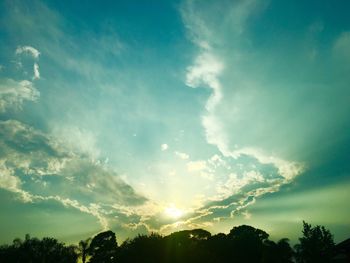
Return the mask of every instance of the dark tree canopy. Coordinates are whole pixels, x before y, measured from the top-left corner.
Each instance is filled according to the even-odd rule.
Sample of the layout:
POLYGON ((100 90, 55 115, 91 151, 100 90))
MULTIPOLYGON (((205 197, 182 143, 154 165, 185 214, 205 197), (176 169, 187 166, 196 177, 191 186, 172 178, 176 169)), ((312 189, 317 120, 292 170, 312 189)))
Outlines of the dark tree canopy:
POLYGON ((89 261, 91 263, 109 263, 116 262, 117 252, 117 242, 116 237, 114 232, 110 231, 107 231, 100 233, 93 238, 90 245, 89 249, 89 253, 91 257, 89 261))
POLYGON ((24 241, 18 238, 14 240, 12 245, 8 246, 2 246, 0 249, 0 262, 6 262, 13 263, 11 262, 26 263, 73 263, 77 262, 78 255, 77 254, 74 246, 66 246, 62 243, 53 238, 46 237, 41 240, 35 238, 31 238, 27 234, 24 241))
POLYGON ((262 262, 267 263, 292 263, 294 254, 293 250, 289 243, 289 241, 287 238, 283 238, 276 243, 274 241, 268 240, 264 243, 265 246, 262 258, 262 262))
POLYGON ((152 233, 151 235, 139 235, 133 239, 129 239, 124 242, 120 248, 118 262, 143 262, 147 263, 160 262, 164 262, 164 255, 163 253, 165 246, 164 247, 163 237, 157 234, 152 233))
POLYGON ((302 232, 303 236, 299 240, 300 243, 296 245, 296 254, 297 262, 304 263, 310 263, 317 262, 322 263, 331 262, 333 255, 334 244, 333 237, 329 230, 325 229, 325 227, 317 225, 318 226, 313 227, 309 224, 303 221, 303 230, 302 232))
POLYGON ((265 232, 259 229, 245 225, 241 225, 243 226, 234 227, 228 235, 228 238, 231 250, 230 256, 233 260, 233 262, 239 262, 252 263, 261 262, 261 260, 264 248, 264 242, 268 239, 269 235, 265 232))
POLYGON ((220 233, 212 236, 208 231, 202 229, 184 230, 164 236, 154 233, 147 235, 139 235, 132 239, 127 239, 118 248, 115 232, 107 231, 97 234, 94 238, 80 241, 78 246, 66 246, 53 238, 45 238, 41 240, 27 235, 25 240, 15 239, 12 245, 5 245, 0 247, 0 263, 76 263, 80 256, 81 262, 98 263, 290 263, 294 262, 303 263, 345 263, 350 261, 346 253, 347 246, 343 245, 339 248, 341 256, 334 247, 333 237, 330 231, 321 226, 312 227, 310 224, 303 222, 303 229, 299 244, 295 246, 296 250, 291 247, 288 239, 284 238, 276 242, 269 239, 269 235, 264 231, 247 225, 243 225, 232 228, 229 234, 220 233))

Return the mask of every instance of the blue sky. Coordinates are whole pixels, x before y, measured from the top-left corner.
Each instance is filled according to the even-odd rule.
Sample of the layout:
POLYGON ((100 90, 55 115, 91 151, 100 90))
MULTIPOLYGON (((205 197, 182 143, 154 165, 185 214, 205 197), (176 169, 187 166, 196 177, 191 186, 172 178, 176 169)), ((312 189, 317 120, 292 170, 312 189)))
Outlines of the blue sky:
POLYGON ((15 237, 22 237, 27 233, 37 236, 51 235, 68 242, 75 242, 105 229, 112 229, 120 240, 142 233, 155 231, 165 234, 181 229, 204 228, 214 233, 228 231, 237 224, 249 224, 266 230, 274 238, 289 237, 295 241, 300 232, 302 220, 324 225, 334 233, 337 242, 350 236, 349 226, 348 193, 350 189, 349 134, 350 90, 350 20, 347 1, 278 1, 240 0, 236 1, 92 1, 83 5, 78 1, 3 1, 0 5, 0 172, 1 242, 9 242, 15 237))

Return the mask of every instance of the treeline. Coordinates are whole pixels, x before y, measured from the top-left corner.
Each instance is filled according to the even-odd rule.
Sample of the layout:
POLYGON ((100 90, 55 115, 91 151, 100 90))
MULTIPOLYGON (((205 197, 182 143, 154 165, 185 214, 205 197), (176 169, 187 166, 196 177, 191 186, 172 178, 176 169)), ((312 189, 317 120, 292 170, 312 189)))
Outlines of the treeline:
POLYGON ((78 246, 67 246, 53 238, 45 238, 41 239, 31 238, 28 234, 24 240, 15 239, 11 245, 4 245, 0 247, 0 263, 74 263, 79 262, 88 263, 122 263, 126 262, 135 263, 220 263, 288 263, 292 262, 305 263, 348 262, 336 259, 335 247, 332 234, 328 230, 321 226, 312 227, 310 224, 303 222, 302 237, 299 238, 299 242, 293 249, 289 243, 289 239, 284 238, 276 242, 269 240, 269 235, 265 231, 246 225, 235 227, 227 234, 212 235, 207 231, 202 229, 188 230, 176 232, 167 236, 163 236, 153 233, 149 235, 139 235, 132 239, 125 240, 119 247, 115 235, 112 231, 101 232, 92 238, 80 241, 78 246))

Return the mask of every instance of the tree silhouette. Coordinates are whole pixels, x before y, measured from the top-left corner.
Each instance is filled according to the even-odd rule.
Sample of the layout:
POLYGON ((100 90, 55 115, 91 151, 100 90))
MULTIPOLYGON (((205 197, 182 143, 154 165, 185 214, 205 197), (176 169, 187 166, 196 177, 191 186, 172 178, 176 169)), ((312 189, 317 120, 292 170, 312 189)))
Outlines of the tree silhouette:
POLYGON ((165 262, 164 257, 164 246, 163 237, 157 234, 153 233, 150 235, 139 235, 133 239, 129 239, 124 242, 120 248, 120 254, 119 252, 118 262, 122 263, 127 262, 142 262, 146 263, 165 262))
MULTIPOLYGON (((131 263, 264 263, 313 263, 348 262, 339 257, 334 257, 334 246, 333 237, 330 231, 321 226, 312 227, 309 223, 303 222, 303 236, 299 238, 300 243, 295 246, 296 254, 289 244, 289 240, 285 238, 275 242, 269 239, 269 235, 264 231, 247 225, 243 225, 232 228, 229 234, 220 233, 212 236, 208 231, 201 229, 186 230, 175 232, 167 236, 152 233, 148 235, 139 235, 132 239, 127 239, 119 248, 117 243, 115 234, 111 231, 107 231, 97 234, 92 240, 88 239, 80 241, 78 246, 67 246, 53 238, 46 237, 42 239, 32 238, 27 234, 24 240, 16 238, 11 245, 0 246, 0 263, 76 263, 79 255, 83 263, 131 263), (332 261, 332 257, 338 261, 332 261), (88 260, 87 255, 91 256, 88 260)), ((342 251, 342 256, 347 255, 342 251)), ((347 246, 344 242, 343 248, 347 246)))
POLYGON ((269 235, 262 230, 246 225, 241 225, 243 226, 234 227, 228 235, 229 245, 232 251, 230 256, 234 262, 254 263, 261 262, 263 252, 264 248, 264 242, 268 239, 269 235))
POLYGON ((93 238, 90 244, 89 251, 89 253, 91 257, 89 261, 91 263, 109 263, 116 262, 117 250, 117 243, 115 233, 111 231, 106 231, 101 233, 100 233, 93 238))
POLYGON ((83 263, 87 262, 86 261, 86 258, 88 254, 89 250, 89 246, 91 241, 91 238, 86 238, 88 239, 82 240, 80 241, 78 245, 79 256, 81 257, 83 263))
POLYGON ((27 234, 24 241, 18 238, 16 238, 11 246, 2 246, 0 249, 0 262, 13 263, 11 262, 22 263, 76 263, 78 257, 75 251, 75 246, 66 246, 62 243, 53 238, 46 237, 41 240, 35 238, 31 238, 27 234))
POLYGON ((264 250, 262 262, 267 263, 292 263, 294 254, 293 250, 291 247, 287 238, 283 238, 276 243, 270 240, 266 240, 264 243, 264 250))
POLYGON ((333 237, 329 230, 325 229, 325 227, 317 225, 318 226, 313 227, 309 224, 303 221, 303 232, 302 230, 303 236, 299 240, 300 243, 295 246, 296 250, 296 256, 297 262, 302 263, 311 263, 315 262, 324 263, 331 262, 332 254, 333 256, 334 244, 333 237))
POLYGON ((203 259, 207 259, 209 255, 208 253, 209 251, 205 249, 205 244, 211 235, 208 231, 201 229, 195 229, 193 230, 185 230, 173 233, 168 236, 164 238, 165 246, 165 257, 167 261, 172 263, 189 262, 203 262, 203 259))

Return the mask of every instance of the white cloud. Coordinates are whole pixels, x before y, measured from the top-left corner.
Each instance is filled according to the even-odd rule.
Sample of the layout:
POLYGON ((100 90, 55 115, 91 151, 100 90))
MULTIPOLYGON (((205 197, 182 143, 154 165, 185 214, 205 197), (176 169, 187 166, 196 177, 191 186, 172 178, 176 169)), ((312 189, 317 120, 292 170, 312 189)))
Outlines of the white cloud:
POLYGON ((35 62, 33 67, 34 73, 33 80, 38 79, 40 79, 39 65, 36 63, 35 62))
POLYGON ((219 200, 227 198, 234 194, 237 194, 243 187, 248 185, 251 183, 260 182, 264 181, 264 180, 263 176, 259 173, 255 171, 248 171, 250 172, 245 172, 244 174, 239 176, 239 175, 235 173, 231 173, 228 175, 228 179, 224 182, 220 182, 217 186, 217 191, 219 195, 215 199, 219 200))
MULTIPOLYGON (((35 60, 38 60, 40 53, 38 50, 30 46, 18 46, 15 52, 16 55, 27 54, 31 55, 35 60)), ((33 66, 33 75, 32 80, 40 79, 39 65, 36 61, 33 66)), ((21 61, 17 61, 18 65, 21 67, 22 67, 22 63, 21 61)))
MULTIPOLYGON (((241 71, 238 67, 233 69, 232 65, 240 65, 234 61, 242 58, 239 50, 231 50, 225 55, 225 46, 233 47, 237 46, 233 42, 236 37, 239 42, 244 37, 245 29, 251 14, 265 5, 255 0, 245 0, 234 3, 230 3, 225 11, 225 19, 221 20, 210 19, 213 14, 210 10, 210 4, 197 7, 196 2, 188 1, 182 13, 184 22, 190 34, 191 39, 198 47, 199 53, 194 59, 192 65, 188 66, 185 82, 187 86, 194 88, 201 87, 210 88, 212 92, 206 103, 204 112, 201 118, 207 142, 217 147, 221 154, 213 157, 206 162, 202 161, 187 163, 188 171, 199 171, 206 170, 215 175, 216 189, 216 194, 208 198, 219 202, 232 198, 232 202, 212 209, 232 209, 233 213, 242 209, 255 202, 255 198, 264 194, 278 191, 282 185, 290 182, 305 169, 303 164, 286 160, 277 155, 271 154, 269 148, 260 150, 260 145, 253 144, 249 147, 244 148, 238 145, 241 134, 233 133, 232 130, 240 128, 243 135, 245 127, 236 126, 232 129, 227 123, 236 117, 241 118, 248 118, 241 113, 237 114, 239 107, 232 98, 232 93, 239 98, 240 83, 226 82, 229 74, 234 74, 241 71), (231 170, 229 163, 234 160, 247 158, 259 166, 264 164, 272 171, 278 170, 272 174, 264 174, 257 169, 252 171, 243 165, 242 170, 231 170), (215 48, 221 44, 225 44, 223 49, 215 48), (221 21, 210 23, 208 27, 206 21, 221 21), (229 32, 230 37, 226 36, 223 32, 229 32), (220 174, 224 171, 226 178, 220 174), (230 59, 224 57, 230 55, 230 59), (224 114, 229 110, 230 114, 224 114)), ((212 213, 210 209, 203 216, 212 213)))
MULTIPOLYGON (((223 60, 217 55, 215 55, 215 50, 210 43, 214 43, 215 35, 210 28, 206 26, 205 20, 200 12, 195 12, 194 4, 190 3, 185 11, 183 9, 183 14, 187 28, 196 36, 195 43, 199 46, 200 53, 195 59, 192 66, 187 67, 186 84, 191 87, 199 87, 203 85, 210 87, 213 91, 206 104, 206 112, 202 117, 202 124, 205 130, 207 142, 217 146, 221 153, 225 156, 229 156, 236 158, 241 155, 248 155, 253 157, 263 164, 272 164, 277 167, 282 176, 289 180, 302 172, 302 165, 295 163, 286 161, 275 156, 266 155, 263 151, 258 150, 253 147, 241 149, 231 149, 229 142, 230 139, 220 117, 217 113, 217 109, 224 98, 222 90, 222 85, 219 79, 220 74, 223 72, 225 66, 223 60), (207 43, 204 46, 197 43, 207 43)), ((242 33, 249 17, 260 6, 256 0, 246 0, 232 5, 227 9, 228 23, 238 35, 242 33)))
POLYGON ((185 160, 189 159, 189 155, 188 154, 176 151, 175 152, 174 151, 175 155, 184 160, 185 160))
POLYGON ((202 53, 196 57, 192 66, 187 67, 186 84, 194 89, 202 84, 208 85, 210 88, 217 89, 221 88, 219 82, 217 78, 223 69, 223 64, 208 49, 203 49, 202 53))
POLYGON ((139 195, 113 171, 96 161, 91 160, 90 156, 79 147, 71 147, 65 143, 20 122, 14 120, 0 121, 0 187, 16 194, 24 202, 37 202, 54 200, 83 212, 95 216, 99 221, 103 229, 108 228, 109 212, 103 209, 104 205, 110 206, 117 203, 124 205, 132 206, 143 204, 147 199, 139 195), (89 188, 87 185, 94 186, 89 188))
POLYGON ((40 52, 36 49, 34 47, 28 46, 18 46, 15 52, 17 56, 18 55, 19 55, 23 53, 28 53, 34 58, 38 58, 40 54, 40 52))
POLYGON ((166 151, 169 147, 166 143, 162 144, 161 145, 161 149, 162 151, 166 151))
POLYGON ((201 48, 201 53, 196 57, 192 65, 187 68, 186 81, 186 85, 193 88, 199 87, 202 85, 206 86, 212 89, 212 93, 206 103, 206 108, 207 112, 202 117, 202 124, 205 129, 206 138, 208 143, 219 146, 218 147, 221 152, 227 152, 227 140, 223 130, 222 124, 215 114, 215 110, 217 106, 223 98, 219 76, 222 72, 224 68, 224 62, 220 60, 218 56, 214 55, 213 50, 209 47, 201 48))
POLYGON ((0 79, 0 112, 5 112, 8 108, 21 109, 22 105, 24 101, 36 101, 40 94, 38 90, 34 86, 32 82, 27 80, 18 81, 11 79, 0 79))
POLYGON ((54 123, 52 127, 52 132, 56 140, 61 142, 65 144, 65 147, 71 151, 80 153, 89 156, 94 159, 98 159, 100 155, 100 151, 96 145, 96 135, 90 131, 82 129, 78 127, 74 126, 65 125, 54 123))
POLYGON ((21 181, 18 177, 16 177, 14 173, 14 169, 10 168, 6 166, 6 160, 0 159, 0 188, 4 189, 11 192, 18 194, 18 195, 23 202, 32 202, 32 195, 26 191, 22 190, 21 187, 22 182, 21 181))
POLYGON ((10 191, 15 191, 19 188, 20 184, 20 179, 14 176, 13 175, 13 170, 6 167, 5 162, 4 160, 0 160, 0 187, 6 189, 10 191))
POLYGON ((279 174, 285 178, 288 181, 292 180, 293 178, 302 173, 305 169, 305 165, 297 162, 292 162, 284 160, 274 156, 271 156, 267 155, 260 150, 259 150, 252 148, 241 148, 243 149, 236 150, 231 153, 231 156, 236 158, 237 156, 244 155, 248 155, 253 157, 257 159, 260 163, 265 164, 271 164, 275 166, 278 170, 279 174))
POLYGON ((201 54, 196 58, 192 66, 187 67, 186 85, 193 88, 198 87, 203 84, 213 89, 213 92, 206 104, 206 108, 209 112, 213 110, 215 106, 219 103, 222 97, 221 90, 220 91, 221 86, 218 77, 222 71, 224 67, 223 62, 218 59, 213 53, 207 50, 203 50, 201 54))

